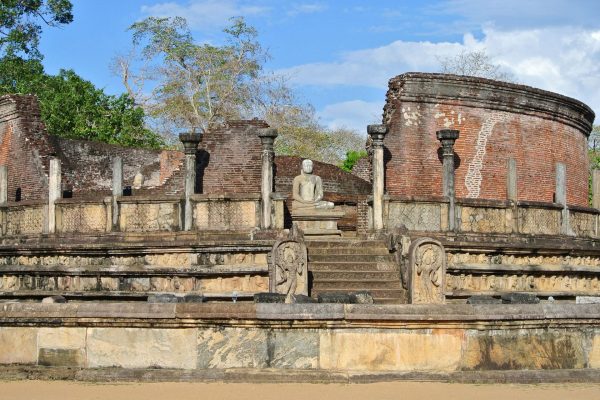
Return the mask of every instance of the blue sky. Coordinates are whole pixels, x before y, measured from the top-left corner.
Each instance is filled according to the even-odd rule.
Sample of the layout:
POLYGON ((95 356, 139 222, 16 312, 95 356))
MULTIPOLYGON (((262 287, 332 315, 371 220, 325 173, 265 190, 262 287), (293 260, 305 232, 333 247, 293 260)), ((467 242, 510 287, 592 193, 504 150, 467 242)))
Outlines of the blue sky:
POLYGON ((185 16, 197 40, 219 43, 222 38, 221 32, 232 16, 242 16, 259 31, 259 39, 273 57, 266 68, 285 74, 302 98, 315 106, 322 123, 331 127, 344 126, 364 131, 366 125, 380 120, 388 80, 405 71, 439 71, 439 58, 464 51, 485 49, 495 62, 514 75, 518 82, 574 97, 585 102, 600 115, 600 0, 507 0, 379 1, 173 0, 74 0, 74 23, 59 29, 45 28, 41 46, 47 71, 54 74, 61 68, 70 68, 112 94, 124 91, 118 77, 111 73, 109 65, 114 56, 129 50, 131 38, 127 28, 134 22, 148 16, 185 16))

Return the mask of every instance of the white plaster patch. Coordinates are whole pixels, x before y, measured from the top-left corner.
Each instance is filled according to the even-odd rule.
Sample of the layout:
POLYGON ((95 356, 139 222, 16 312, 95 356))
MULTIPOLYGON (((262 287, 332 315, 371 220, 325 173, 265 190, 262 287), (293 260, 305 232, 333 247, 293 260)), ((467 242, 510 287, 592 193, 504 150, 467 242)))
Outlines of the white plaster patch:
POLYGON ((405 126, 412 126, 413 124, 417 124, 418 120, 421 116, 419 110, 411 111, 411 107, 406 107, 405 109, 403 106, 402 110, 403 116, 405 122, 405 126))
POLYGON ((487 140, 492 133, 494 126, 499 122, 505 122, 508 118, 508 114, 504 112, 495 112, 490 114, 486 120, 484 121, 478 134, 475 151, 475 155, 469 164, 465 180, 465 185, 468 191, 467 197, 472 198, 479 198, 482 179, 481 171, 486 151, 487 140))

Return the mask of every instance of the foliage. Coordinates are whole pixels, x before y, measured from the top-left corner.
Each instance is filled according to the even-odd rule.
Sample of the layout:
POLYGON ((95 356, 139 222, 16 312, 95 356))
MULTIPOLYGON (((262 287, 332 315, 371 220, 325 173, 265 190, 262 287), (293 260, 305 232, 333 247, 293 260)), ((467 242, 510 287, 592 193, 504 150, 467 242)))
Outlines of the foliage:
POLYGON ((42 117, 49 133, 65 137, 100 141, 127 146, 158 148, 164 144, 164 140, 158 135, 144 128, 144 110, 134 105, 133 100, 126 95, 112 96, 105 94, 103 90, 97 88, 90 82, 80 77, 73 70, 61 70, 58 75, 49 75, 45 73, 39 60, 26 60, 16 57, 5 57, 0 60, 0 95, 12 93, 27 93, 36 94, 39 99, 42 117))
POLYGON ((41 59, 42 56, 38 48, 43 23, 49 26, 58 26, 70 23, 73 19, 71 2, 67 0, 1 0, 0 5, 0 54, 11 57, 18 57, 34 59, 41 59))
POLYGON ((499 65, 495 64, 490 56, 483 50, 468 51, 464 50, 455 56, 441 57, 437 58, 440 63, 442 73, 479 77, 503 81, 514 82, 514 77, 509 73, 502 71, 499 65))
POLYGON ((365 150, 357 151, 351 150, 346 153, 346 157, 341 166, 341 167, 344 171, 351 172, 354 166, 360 159, 365 158, 369 155, 368 154, 365 150))
MULTIPOLYGON (((229 119, 240 118, 259 101, 260 91, 256 90, 258 86, 255 81, 259 79, 262 66, 267 56, 256 39, 257 34, 255 29, 245 24, 242 18, 233 19, 230 27, 225 29, 226 43, 220 47, 205 43, 201 45, 195 44, 185 19, 180 17, 170 18, 160 18, 150 17, 129 27, 133 34, 133 42, 135 46, 142 46, 141 59, 147 63, 155 62, 154 67, 146 70, 146 79, 137 79, 143 84, 145 80, 157 80, 150 101, 135 100, 145 106, 151 116, 169 119, 179 126, 189 129, 200 127, 204 129, 229 119)), ((131 78, 136 76, 131 70, 131 63, 120 58, 119 63, 124 82, 128 84, 126 75, 131 78)))
POLYGON ((364 148, 364 138, 348 129, 328 130, 319 124, 312 106, 299 101, 292 89, 287 85, 284 77, 263 71, 263 65, 269 57, 258 41, 257 31, 245 23, 244 18, 234 18, 230 27, 224 30, 225 40, 222 45, 195 42, 184 18, 158 18, 150 17, 131 26, 134 49, 126 56, 117 57, 114 62, 114 70, 120 75, 129 94, 146 110, 153 128, 173 137, 178 131, 199 128, 206 129, 232 119, 261 118, 280 132, 274 146, 278 155, 296 155, 338 165, 344 158, 346 151, 364 148), (143 94, 149 92, 145 87, 153 87, 150 97, 143 94))

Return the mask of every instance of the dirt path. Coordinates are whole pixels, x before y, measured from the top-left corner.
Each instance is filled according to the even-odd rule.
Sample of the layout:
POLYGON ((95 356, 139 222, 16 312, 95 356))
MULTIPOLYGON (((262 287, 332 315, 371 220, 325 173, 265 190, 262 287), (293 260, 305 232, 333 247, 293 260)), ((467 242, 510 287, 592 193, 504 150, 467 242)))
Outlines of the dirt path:
POLYGON ((555 384, 533 385, 477 385, 419 382, 405 382, 345 385, 341 384, 261 384, 207 383, 153 383, 95 384, 75 382, 39 381, 0 381, 0 399, 5 400, 96 400, 151 400, 155 399, 166 400, 208 399, 213 400, 229 399, 242 400, 385 400, 435 399, 440 400, 538 400, 555 400, 600 399, 600 384, 555 384))

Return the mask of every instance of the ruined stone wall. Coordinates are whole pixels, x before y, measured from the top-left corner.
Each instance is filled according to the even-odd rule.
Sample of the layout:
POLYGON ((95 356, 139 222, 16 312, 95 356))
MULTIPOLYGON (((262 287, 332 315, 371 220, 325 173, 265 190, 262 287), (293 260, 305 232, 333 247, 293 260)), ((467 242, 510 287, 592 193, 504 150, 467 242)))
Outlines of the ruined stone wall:
POLYGON ((555 164, 565 163, 567 174, 567 203, 584 206, 588 204, 588 172, 587 139, 594 117, 592 110, 579 101, 552 93, 528 87, 483 79, 449 75, 409 73, 390 80, 383 120, 390 127, 384 143, 386 148, 386 189, 391 195, 426 197, 442 195, 442 174, 440 146, 434 132, 441 129, 458 129, 461 135, 455 145, 456 161, 456 192, 458 198, 506 199, 507 164, 509 158, 515 158, 517 166, 518 200, 552 202, 555 189, 555 164))
POLYGON ((183 176, 178 173, 183 170, 183 153, 179 151, 131 148, 90 141, 55 138, 63 172, 63 186, 73 190, 74 196, 85 195, 89 193, 110 192, 112 184, 112 160, 116 157, 121 157, 123 164, 123 186, 132 186, 136 173, 141 173, 144 179, 142 189, 157 189, 168 183, 172 183, 164 194, 180 194, 183 190, 183 176))
POLYGON ((57 151, 46 133, 40 118, 40 112, 36 97, 32 95, 20 96, 7 95, 0 98, 0 165, 7 165, 10 178, 8 185, 8 200, 14 200, 17 189, 21 188, 21 200, 44 199, 47 195, 49 156, 57 151))
POLYGON ((269 126, 262 120, 241 120, 239 121, 230 121, 226 125, 208 131, 203 134, 199 149, 197 168, 198 184, 197 192, 207 194, 234 193, 260 193, 261 173, 261 142, 256 128, 265 128, 269 126))

